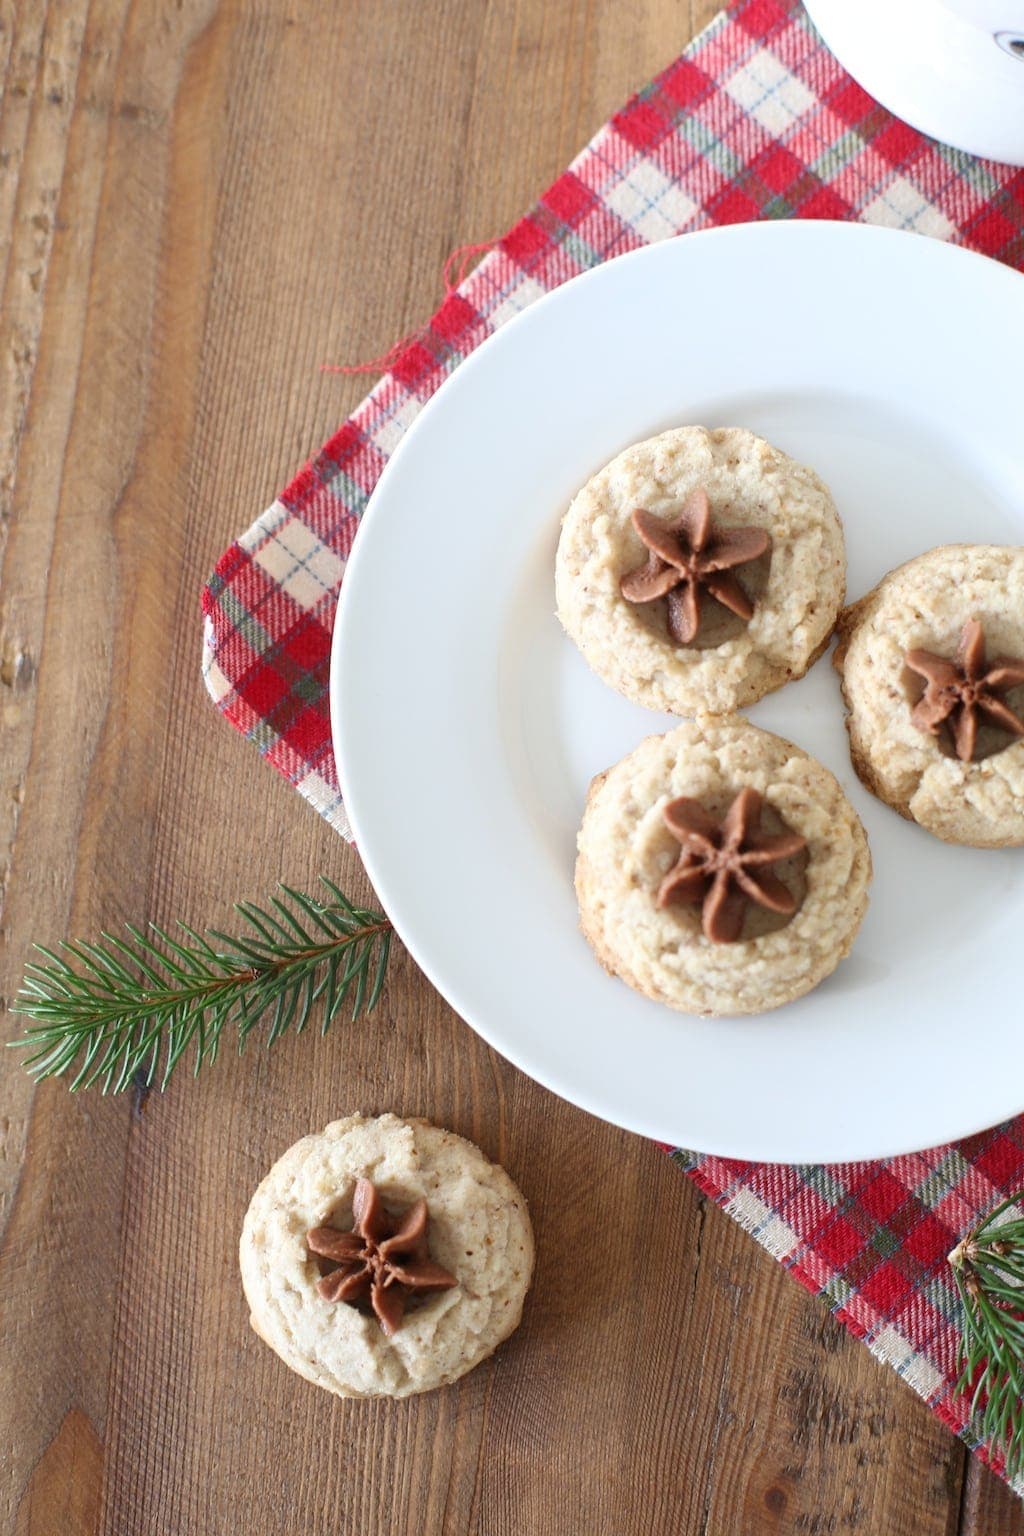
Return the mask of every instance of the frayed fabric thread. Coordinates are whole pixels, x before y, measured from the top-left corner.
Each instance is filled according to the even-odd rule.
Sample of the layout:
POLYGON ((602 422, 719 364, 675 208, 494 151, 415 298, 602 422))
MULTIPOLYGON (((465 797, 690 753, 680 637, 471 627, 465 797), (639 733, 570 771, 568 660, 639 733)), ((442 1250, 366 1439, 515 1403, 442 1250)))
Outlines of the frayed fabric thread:
MULTIPOLYGON (((445 303, 467 279, 478 260, 491 251, 499 243, 496 238, 487 241, 465 244, 455 248, 446 258, 442 271, 445 303)), ((401 337, 383 354, 365 361, 351 364, 322 364, 320 372, 347 375, 373 374, 377 375, 389 372, 406 349, 421 339, 427 332, 428 326, 424 325, 401 337)))

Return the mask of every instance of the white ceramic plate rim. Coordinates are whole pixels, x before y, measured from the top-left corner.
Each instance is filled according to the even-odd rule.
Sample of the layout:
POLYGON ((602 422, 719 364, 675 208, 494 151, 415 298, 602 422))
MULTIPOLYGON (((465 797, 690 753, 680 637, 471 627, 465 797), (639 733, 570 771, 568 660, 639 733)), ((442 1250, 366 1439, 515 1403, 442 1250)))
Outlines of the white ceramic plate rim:
MULTIPOLYGON (((914 234, 871 226, 815 221, 788 221, 710 229, 637 250, 582 275, 535 302, 480 346, 422 409, 398 443, 375 488, 350 557, 333 640, 330 691, 335 754, 349 818, 367 873, 411 956, 451 1005, 490 1045, 540 1083, 592 1113, 637 1132, 718 1155, 772 1161, 840 1161, 887 1156, 959 1138, 1010 1117, 1024 1106, 1024 1092, 1011 1076, 993 1075, 981 1099, 955 1093, 941 1103, 916 1103, 903 1128, 879 1125, 873 1115, 808 1141, 797 1132, 749 1136, 740 1122, 690 1131, 685 1113, 671 1126, 620 1100, 614 1083, 582 1089, 565 1063, 526 1043, 470 995, 471 953, 465 970, 440 960, 423 930, 424 902, 430 902, 429 872, 415 871, 415 860, 397 861, 391 849, 384 857, 377 834, 385 807, 374 800, 373 714, 358 707, 367 697, 366 671, 373 626, 368 598, 359 601, 367 569, 385 552, 389 533, 385 522, 409 452, 452 407, 452 382, 469 389, 478 370, 490 367, 511 336, 529 327, 542 330, 553 307, 564 303, 570 290, 607 281, 610 270, 678 260, 681 272, 695 246, 724 248, 742 241, 755 261, 775 244, 790 243, 798 256, 834 259, 840 272, 849 252, 915 249, 921 273, 948 266, 953 283, 988 291, 993 316, 1021 308, 1021 276, 980 255, 914 234)), ((389 683, 383 670, 378 678, 382 698, 389 683)), ((660 729, 659 717, 652 716, 649 729, 660 729)), ((550 514, 557 522, 561 503, 550 514)))

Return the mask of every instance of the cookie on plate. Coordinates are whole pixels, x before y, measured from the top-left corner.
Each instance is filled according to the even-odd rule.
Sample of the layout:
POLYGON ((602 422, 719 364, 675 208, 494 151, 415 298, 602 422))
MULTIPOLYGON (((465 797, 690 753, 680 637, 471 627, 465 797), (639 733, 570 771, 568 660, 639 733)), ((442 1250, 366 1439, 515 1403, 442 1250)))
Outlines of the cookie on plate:
POLYGON ((255 1192, 243 1223, 239 1260, 253 1328, 296 1373, 342 1397, 407 1396, 451 1383, 485 1359, 518 1326, 533 1267, 533 1238, 525 1200, 505 1171, 464 1138, 420 1120, 404 1121, 391 1114, 369 1119, 357 1113, 299 1141, 278 1160, 255 1192))
POLYGON ((728 713, 803 675, 827 645, 845 594, 845 552, 841 524, 828 488, 813 472, 746 429, 685 426, 628 447, 589 480, 573 500, 563 520, 556 560, 556 594, 559 619, 594 671, 610 685, 644 706, 684 715, 696 712, 728 713))
POLYGON ((685 1013, 713 1015, 753 1014, 773 1009, 812 990, 848 953, 866 910, 871 864, 866 836, 857 815, 831 772, 801 749, 736 717, 704 717, 683 723, 666 735, 649 737, 621 761, 593 781, 578 838, 576 885, 582 931, 606 969, 649 997, 685 1013))
POLYGON ((841 614, 835 664, 841 676, 853 764, 867 788, 895 809, 944 841, 993 848, 1024 844, 1024 548, 986 545, 948 545, 931 550, 886 575, 872 591, 841 614))

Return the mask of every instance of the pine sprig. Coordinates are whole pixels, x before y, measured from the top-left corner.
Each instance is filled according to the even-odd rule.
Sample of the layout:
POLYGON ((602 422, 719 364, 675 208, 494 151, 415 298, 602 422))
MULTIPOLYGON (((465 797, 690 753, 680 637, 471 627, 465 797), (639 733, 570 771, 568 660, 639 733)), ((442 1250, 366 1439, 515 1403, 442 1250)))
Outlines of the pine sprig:
POLYGON ((122 1092, 131 1085, 164 1087, 191 1046, 194 1074, 216 1059, 225 1029, 235 1029, 240 1053, 249 1035, 266 1018, 268 1047, 288 1031, 302 1032, 319 1003, 323 1035, 348 1003, 352 1020, 377 1005, 390 953, 391 925, 385 914, 351 903, 331 880, 320 876, 328 898, 322 901, 284 885, 264 908, 248 902, 235 906, 249 928, 238 938, 212 929, 203 934, 181 923, 179 938, 152 924, 148 932, 127 925, 127 939, 104 931, 100 943, 64 942, 58 953, 37 945, 44 963, 30 962, 13 1010, 35 1021, 13 1045, 31 1049, 24 1066, 37 1080, 72 1073, 71 1091, 99 1082, 104 1092, 122 1092))
POLYGON ((981 1435, 1004 1457, 1007 1477, 1015 1480, 1024 1470, 1024 1218, 1007 1213, 1024 1203, 1024 1191, 1009 1198, 988 1215, 983 1223, 959 1242, 949 1256, 963 1308, 958 1392, 969 1394, 971 1415, 976 1415, 981 1435))

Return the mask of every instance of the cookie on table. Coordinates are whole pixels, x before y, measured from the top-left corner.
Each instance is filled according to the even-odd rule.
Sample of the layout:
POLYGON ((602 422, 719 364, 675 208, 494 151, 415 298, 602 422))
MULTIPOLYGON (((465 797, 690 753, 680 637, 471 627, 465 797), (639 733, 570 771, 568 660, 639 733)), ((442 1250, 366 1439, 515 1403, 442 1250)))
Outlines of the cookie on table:
POLYGON ((1024 844, 1024 548, 986 545, 950 545, 933 549, 884 576, 875 588, 841 615, 835 664, 841 676, 853 764, 867 788, 890 806, 946 842, 993 848, 1024 844))
POLYGON ((257 1189, 245 1217, 240 1244, 241 1273, 254 1329, 292 1370, 341 1397, 403 1397, 452 1383, 491 1354, 518 1325, 533 1269, 534 1245, 525 1200, 505 1171, 464 1138, 420 1120, 404 1121, 391 1114, 369 1119, 357 1113, 299 1141, 280 1158, 257 1189))
POLYGON ((866 910, 871 861, 864 829, 834 775, 800 748, 738 717, 702 717, 683 723, 665 735, 649 737, 621 761, 593 781, 578 838, 576 885, 582 931, 606 969, 649 997, 682 1012, 709 1015, 753 1014, 773 1009, 810 991, 848 954, 866 910))
POLYGON ((643 706, 685 715, 696 712, 728 713, 803 675, 826 647, 845 596, 845 551, 841 524, 830 493, 818 476, 746 429, 685 426, 632 445, 594 475, 576 496, 563 519, 556 560, 558 618, 593 670, 608 684, 643 706))

